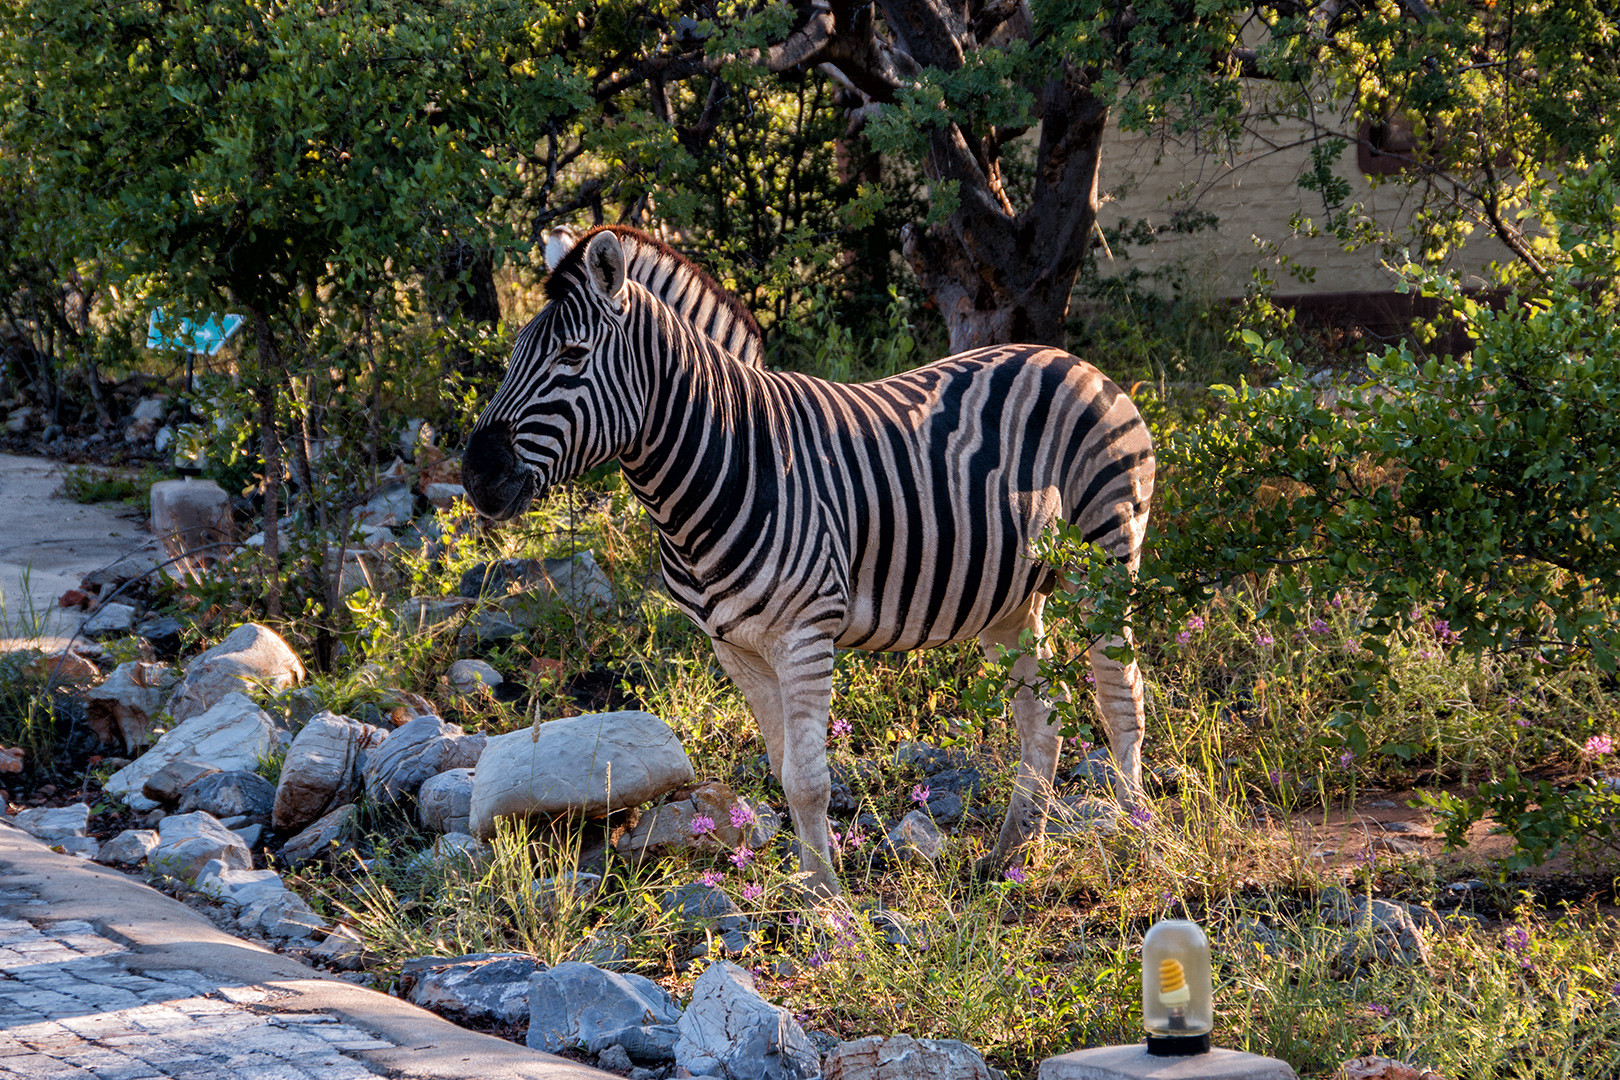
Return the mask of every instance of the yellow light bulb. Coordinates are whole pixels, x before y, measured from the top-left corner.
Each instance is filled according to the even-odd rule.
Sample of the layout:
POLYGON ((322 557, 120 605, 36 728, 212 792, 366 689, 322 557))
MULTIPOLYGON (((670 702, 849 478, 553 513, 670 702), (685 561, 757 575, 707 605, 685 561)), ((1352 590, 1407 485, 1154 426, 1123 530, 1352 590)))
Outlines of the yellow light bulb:
POLYGON ((1175 958, 1165 957, 1159 963, 1160 1001, 1167 1006, 1187 1005, 1191 997, 1190 987, 1187 985, 1182 964, 1175 958))

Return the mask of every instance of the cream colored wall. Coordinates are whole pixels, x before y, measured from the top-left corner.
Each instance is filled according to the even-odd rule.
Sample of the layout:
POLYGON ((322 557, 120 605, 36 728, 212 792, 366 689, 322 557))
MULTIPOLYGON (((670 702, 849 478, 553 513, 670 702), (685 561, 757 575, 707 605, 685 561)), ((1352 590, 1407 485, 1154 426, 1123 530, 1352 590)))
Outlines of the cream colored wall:
MULTIPOLYGON (((1112 124, 1104 144, 1098 184, 1106 201, 1098 220, 1111 229, 1123 219, 1146 219, 1157 228, 1167 225, 1176 211, 1194 207, 1217 215, 1218 228, 1189 234, 1160 232, 1154 245, 1117 253, 1113 264, 1101 258, 1104 275, 1134 266, 1150 269, 1181 262, 1192 294, 1209 298, 1241 295, 1257 265, 1270 266, 1279 294, 1391 290, 1397 277, 1380 262, 1401 265, 1401 249, 1368 247, 1348 252, 1330 236, 1311 237, 1296 234, 1289 223, 1295 213, 1320 221, 1326 217, 1320 195, 1298 188, 1297 180, 1308 163, 1308 148, 1299 144, 1304 126, 1268 128, 1265 141, 1249 138, 1227 162, 1191 146, 1119 131, 1112 124), (1256 244, 1255 239, 1277 245, 1277 252, 1315 270, 1314 280, 1307 282, 1288 276, 1277 257, 1256 244)), ((1360 171, 1353 146, 1340 158, 1335 171, 1351 183, 1351 202, 1361 202, 1386 232, 1403 238, 1415 196, 1399 183, 1385 182, 1375 187, 1360 171)), ((1511 254, 1493 235, 1477 233, 1451 266, 1475 277, 1493 260, 1506 261, 1511 254)))

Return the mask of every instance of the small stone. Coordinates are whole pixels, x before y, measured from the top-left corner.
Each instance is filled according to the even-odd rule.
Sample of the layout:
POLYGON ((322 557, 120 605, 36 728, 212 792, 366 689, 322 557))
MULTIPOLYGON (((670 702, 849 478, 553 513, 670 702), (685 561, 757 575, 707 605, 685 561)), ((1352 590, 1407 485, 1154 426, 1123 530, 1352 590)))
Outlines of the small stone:
POLYGON ((195 813, 167 816, 159 825, 159 842, 149 855, 148 864, 151 868, 188 882, 195 880, 207 863, 217 858, 231 869, 250 869, 252 864, 251 853, 244 843, 209 814, 200 811, 195 813))
POLYGON ((114 601, 102 604, 83 624, 82 629, 84 635, 94 640, 100 640, 125 636, 133 631, 138 612, 134 606, 114 601))
POLYGON ((423 495, 434 508, 441 511, 451 509, 456 501, 466 497, 466 490, 462 484, 442 483, 432 483, 423 486, 423 495))
POLYGON ((333 928, 332 932, 311 951, 311 956, 318 961, 324 962, 339 970, 352 971, 360 969, 364 965, 365 953, 361 937, 354 931, 342 925, 333 928))
POLYGON ((347 805, 330 812, 287 841, 279 852, 279 860, 291 868, 313 860, 327 858, 350 843, 358 830, 359 811, 355 805, 347 805))
POLYGON ((482 660, 468 659, 460 659, 451 664, 446 674, 446 680, 458 694, 468 695, 500 685, 504 680, 493 666, 482 660))
POLYGON ((618 1044, 610 1044, 598 1053, 597 1067, 605 1071, 611 1072, 622 1075, 627 1075, 633 1066, 630 1056, 623 1046, 618 1044))
POLYGON ((264 895, 249 902, 242 910, 236 924, 243 929, 261 931, 273 938, 292 941, 311 938, 326 932, 326 924, 303 900, 291 892, 284 891, 280 894, 264 895))
POLYGON ((658 898, 659 909, 678 927, 690 931, 706 931, 712 927, 726 952, 734 956, 743 953, 754 941, 755 931, 751 922, 742 915, 741 910, 724 890, 699 883, 691 883, 669 890, 658 898))
POLYGON ((1399 837, 1387 836, 1376 838, 1369 843, 1369 849, 1376 851, 1383 851, 1402 856, 1420 856, 1425 854, 1425 848, 1421 843, 1399 837))
POLYGON ((178 803, 185 788, 195 781, 222 771, 212 766, 188 759, 172 761, 149 776, 142 785, 142 795, 158 803, 171 806, 178 803))
POLYGON ((387 805, 415 795, 424 781, 449 767, 446 759, 453 751, 453 743, 465 736, 462 729, 431 714, 419 716, 391 732, 381 746, 367 755, 363 769, 366 792, 378 804, 387 805))
POLYGON ((184 721, 207 712, 231 695, 270 689, 278 692, 304 679, 305 671, 297 656, 282 638, 270 629, 255 623, 248 623, 236 629, 217 645, 200 654, 188 664, 185 677, 168 703, 168 710, 176 721, 184 721))
POLYGON ((913 861, 932 862, 943 853, 946 838, 922 810, 913 810, 905 816, 887 836, 887 846, 900 858, 913 861))
POLYGON ((51 845, 54 849, 66 854, 87 860, 95 860, 99 857, 100 844, 95 838, 86 836, 69 836, 56 841, 51 845))
POLYGON ((149 829, 133 829, 121 832, 101 848, 97 861, 113 866, 137 866, 144 863, 159 841, 159 832, 149 829))
POLYGON ((679 1039, 679 1030, 675 1024, 647 1024, 627 1027, 603 1033, 593 1038, 588 1048, 591 1052, 601 1054, 609 1048, 619 1048, 629 1061, 643 1065, 666 1064, 675 1062, 675 1047, 679 1039))
POLYGON ((240 909, 265 898, 276 897, 287 891, 281 877, 273 871, 236 868, 221 860, 214 860, 204 865, 196 877, 195 889, 240 909))

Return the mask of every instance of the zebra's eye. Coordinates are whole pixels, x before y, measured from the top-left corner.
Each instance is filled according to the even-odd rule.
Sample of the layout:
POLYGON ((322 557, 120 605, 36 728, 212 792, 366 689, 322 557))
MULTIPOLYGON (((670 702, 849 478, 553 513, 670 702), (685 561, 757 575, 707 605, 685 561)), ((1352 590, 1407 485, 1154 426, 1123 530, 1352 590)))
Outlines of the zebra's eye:
POLYGON ((590 348, 585 345, 570 345, 561 349, 557 356, 557 362, 570 365, 579 365, 590 355, 590 348))

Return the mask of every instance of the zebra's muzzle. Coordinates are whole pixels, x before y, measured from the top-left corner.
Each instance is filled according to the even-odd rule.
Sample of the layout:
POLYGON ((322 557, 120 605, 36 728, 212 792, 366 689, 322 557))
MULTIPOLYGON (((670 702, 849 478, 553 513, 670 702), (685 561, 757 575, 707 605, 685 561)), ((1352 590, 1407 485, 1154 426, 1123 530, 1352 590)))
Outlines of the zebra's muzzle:
POLYGON ((472 432, 462 462, 462 480, 473 506, 485 517, 497 521, 510 519, 523 511, 536 494, 537 480, 534 470, 520 460, 516 454, 510 426, 504 422, 496 422, 472 432))

